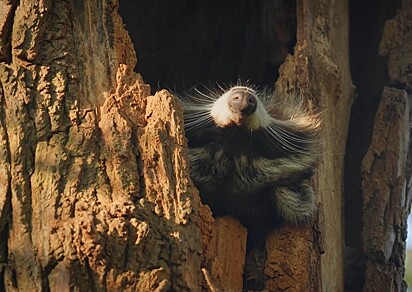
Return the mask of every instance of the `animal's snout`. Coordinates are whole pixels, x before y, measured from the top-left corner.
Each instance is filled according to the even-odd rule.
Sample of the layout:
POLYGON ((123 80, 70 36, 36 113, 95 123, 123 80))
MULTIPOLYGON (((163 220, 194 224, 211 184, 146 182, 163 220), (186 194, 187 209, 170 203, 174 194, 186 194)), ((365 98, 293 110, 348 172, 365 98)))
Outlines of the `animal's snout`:
POLYGON ((248 92, 242 90, 238 90, 231 93, 231 94, 228 101, 229 105, 229 107, 233 112, 240 113, 244 116, 248 116, 252 114, 256 110, 257 104, 257 102, 256 97, 248 92))

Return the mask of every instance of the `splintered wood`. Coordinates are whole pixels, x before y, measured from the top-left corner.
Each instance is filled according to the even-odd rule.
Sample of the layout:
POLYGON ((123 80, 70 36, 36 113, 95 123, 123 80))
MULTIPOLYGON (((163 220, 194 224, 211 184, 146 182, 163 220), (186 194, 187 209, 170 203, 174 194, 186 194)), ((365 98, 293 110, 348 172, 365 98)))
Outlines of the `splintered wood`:
POLYGON ((223 291, 241 291, 243 286, 243 282, 242 278, 245 260, 246 246, 247 230, 236 220, 230 217, 224 217, 215 219, 212 228, 212 236, 211 240, 206 248, 204 255, 205 259, 206 273, 211 277, 212 285, 217 286, 213 289, 223 289, 223 291))

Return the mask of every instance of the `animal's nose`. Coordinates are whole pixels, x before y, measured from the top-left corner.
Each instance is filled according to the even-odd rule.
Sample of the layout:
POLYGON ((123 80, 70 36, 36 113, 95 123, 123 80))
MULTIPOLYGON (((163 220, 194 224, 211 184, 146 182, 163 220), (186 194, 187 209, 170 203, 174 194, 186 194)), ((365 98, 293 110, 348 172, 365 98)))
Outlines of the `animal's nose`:
POLYGON ((243 116, 248 116, 252 114, 256 109, 257 103, 256 97, 253 95, 245 91, 234 91, 230 96, 228 101, 230 109, 235 112, 241 112, 243 116))

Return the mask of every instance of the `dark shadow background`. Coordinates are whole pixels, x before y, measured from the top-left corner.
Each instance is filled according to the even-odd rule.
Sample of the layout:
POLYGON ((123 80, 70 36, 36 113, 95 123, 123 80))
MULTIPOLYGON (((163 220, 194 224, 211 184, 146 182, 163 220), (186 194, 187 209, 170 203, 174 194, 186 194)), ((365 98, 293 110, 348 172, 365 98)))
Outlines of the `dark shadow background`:
POLYGON ((133 41, 137 55, 138 61, 135 71, 141 73, 146 83, 150 84, 153 91, 163 88, 168 88, 175 91, 186 90, 201 84, 208 86, 236 83, 239 79, 263 86, 273 86, 278 76, 278 68, 288 53, 292 53, 296 40, 296 2, 289 0, 263 1, 234 0, 228 1, 215 0, 203 1, 181 0, 170 1, 154 0, 120 0, 119 12, 133 41))

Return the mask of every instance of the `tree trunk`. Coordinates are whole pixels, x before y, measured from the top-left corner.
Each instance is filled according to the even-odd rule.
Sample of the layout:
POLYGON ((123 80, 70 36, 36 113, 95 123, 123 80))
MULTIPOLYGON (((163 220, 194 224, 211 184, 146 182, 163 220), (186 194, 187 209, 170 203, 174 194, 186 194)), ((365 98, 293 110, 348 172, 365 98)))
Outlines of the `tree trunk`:
POLYGON ((319 215, 315 222, 304 231, 295 231, 287 227, 282 231, 269 239, 271 243, 268 247, 269 256, 273 253, 270 265, 277 267, 276 272, 269 282, 271 290, 280 291, 290 287, 297 291, 343 291, 343 221, 342 214, 343 192, 343 156, 346 139, 350 110, 354 89, 352 85, 348 60, 349 53, 348 34, 348 4, 344 1, 337 1, 332 4, 328 1, 297 1, 297 42, 294 55, 286 59, 280 71, 280 76, 276 84, 277 90, 281 92, 297 92, 309 98, 317 109, 322 112, 322 137, 324 137, 323 154, 314 183, 317 189, 319 205, 319 215))
POLYGON ((364 291, 406 291, 406 284, 404 280, 406 225, 407 219, 410 209, 412 190, 411 180, 412 176, 412 146, 410 132, 412 121, 412 113, 410 103, 410 96, 406 93, 411 90, 412 81, 410 77, 412 44, 411 38, 412 16, 412 5, 405 3, 395 18, 386 22, 379 48, 379 54, 386 58, 388 71, 389 87, 385 87, 382 92, 378 109, 375 118, 371 142, 362 163, 363 227, 363 250, 366 258, 365 267, 365 282, 364 291))
POLYGON ((410 211, 411 193, 411 145, 410 132, 411 120, 410 97, 411 82, 409 78, 411 52, 410 29, 411 5, 406 1, 380 1, 353 2, 351 16, 353 20, 351 31, 352 53, 352 76, 357 87, 358 95, 354 103, 347 147, 345 183, 346 227, 347 263, 347 291, 405 291, 404 270, 406 227, 407 217, 410 211))
POLYGON ((406 218, 410 208, 411 188, 410 98, 404 89, 410 92, 410 9, 406 1, 398 16, 386 26, 378 55, 378 47, 386 19, 394 17, 400 1, 369 2, 316 0, 232 1, 123 1, 117 14, 118 1, 2 0, 0 9, 0 291, 193 291, 210 290, 239 291, 246 288, 264 289, 268 291, 344 291, 344 280, 348 291, 400 291, 405 288, 403 276, 406 218), (261 250, 246 259, 247 230, 235 219, 226 217, 214 219, 208 207, 201 204, 200 198, 189 177, 187 162, 187 143, 184 137, 181 106, 174 96, 162 88, 172 88, 179 92, 200 84, 236 83, 238 78, 262 86, 272 87, 281 95, 299 94, 312 110, 319 112, 322 120, 322 155, 319 166, 312 181, 318 195, 318 213, 308 226, 284 226, 270 233, 261 250), (344 279, 344 244, 354 251, 355 259, 344 279), (256 287, 243 286, 245 274, 255 276, 259 283, 256 287), (350 113, 355 94, 352 78, 359 94, 350 113), (139 58, 137 65, 133 44, 139 58))
POLYGON ((198 290, 200 286, 200 236, 197 212, 199 205, 198 196, 189 181, 185 159, 186 151, 180 107, 170 94, 164 91, 149 97, 150 89, 138 74, 132 72, 136 59, 131 42, 117 13, 117 1, 34 1, 6 2, 1 5, 8 9, 2 26, 2 43, 7 45, 1 49, 3 62, 0 67, 1 167, 0 191, 1 245, 1 290, 14 291, 101 291, 198 290))

